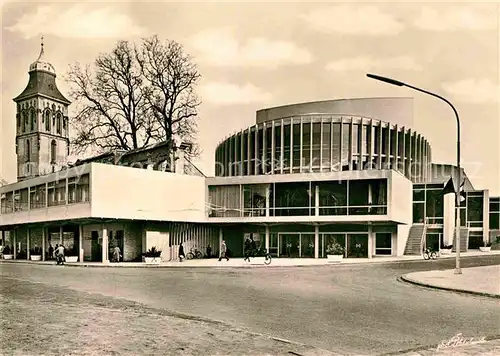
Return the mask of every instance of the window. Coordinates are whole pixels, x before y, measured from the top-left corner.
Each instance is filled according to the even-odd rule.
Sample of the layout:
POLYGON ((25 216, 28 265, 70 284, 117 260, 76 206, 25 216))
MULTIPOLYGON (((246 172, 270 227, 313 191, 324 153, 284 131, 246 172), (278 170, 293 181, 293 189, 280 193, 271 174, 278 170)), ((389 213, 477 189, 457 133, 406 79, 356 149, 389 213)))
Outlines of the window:
POLYGON ((243 188, 244 212, 244 216, 266 216, 266 191, 267 185, 244 185, 243 188))
POLYGON ((295 182, 293 183, 275 183, 271 203, 272 208, 271 213, 272 216, 301 216, 314 215, 314 187, 312 187, 310 182, 295 182))
POLYGON ((302 136, 303 140, 302 151, 302 163, 301 165, 303 169, 307 172, 309 171, 310 165, 311 140, 311 123, 303 123, 303 132, 302 136))
POLYGON ((55 164, 56 163, 56 159, 57 155, 56 156, 57 150, 57 144, 55 140, 52 140, 51 145, 51 158, 50 162, 51 164, 55 164))
POLYGON ((66 179, 64 179, 64 180, 57 181, 55 185, 56 191, 56 201, 57 205, 64 205, 66 202, 66 179))
POLYGON ((72 178, 68 178, 68 202, 69 204, 74 203, 76 202, 77 182, 76 178, 74 177, 72 178))
POLYGON ((289 125, 285 125, 284 128, 284 158, 283 165, 284 169, 289 169, 291 165, 290 159, 291 157, 290 149, 291 135, 291 124, 289 125))
POLYGON ((349 197, 348 201, 349 205, 348 215, 362 215, 368 213, 369 197, 369 181, 354 180, 349 182, 349 197))
POLYGON ((339 123, 334 123, 333 126, 333 141, 331 142, 332 152, 333 150, 332 159, 332 164, 334 168, 334 171, 339 171, 340 161, 340 153, 341 148, 340 144, 341 136, 340 138, 341 130, 341 124, 339 123))
POLYGON ((67 126, 67 119, 63 119, 63 129, 66 130, 67 126))
POLYGON ((31 140, 27 139, 25 149, 26 149, 25 156, 26 162, 30 162, 31 160, 31 152, 30 141, 31 140))
POLYGON ((76 202, 87 202, 90 200, 89 193, 89 174, 85 174, 80 177, 77 181, 77 183, 76 202))
POLYGON ((229 185, 227 186, 210 186, 209 189, 210 209, 211 209, 209 216, 214 217, 241 217, 240 185, 229 185))
POLYGON ((50 111, 48 110, 46 111, 45 112, 45 130, 50 132, 51 131, 50 116, 50 111))
POLYGON ((312 156, 313 158, 312 165, 315 169, 313 170, 318 171, 321 161, 320 163, 321 142, 321 128, 322 124, 320 123, 313 123, 312 126, 313 133, 312 137, 313 141, 312 142, 312 151, 313 149, 312 156))
POLYGON ((330 182, 322 182, 318 183, 319 195, 319 215, 347 215, 347 182, 338 181, 334 181, 330 182))
POLYGON ((325 171, 330 171, 331 165, 331 122, 322 123, 322 170, 325 171))
POLYGON ((274 173, 279 174, 281 171, 282 164, 281 159, 281 132, 282 126, 277 124, 274 128, 274 134, 275 150, 274 169, 274 173))
POLYGON ((57 133, 60 134, 61 134, 62 130, 62 118, 60 113, 57 113, 57 133))
POLYGON ((33 108, 31 111, 31 131, 34 131, 36 128, 36 118, 35 111, 33 108))
POLYGON ((296 173, 300 171, 301 161, 300 151, 301 143, 301 127, 300 123, 294 123, 293 126, 292 139, 293 137, 293 172, 296 173))
POLYGON ((48 204, 46 205, 50 206, 54 206, 57 205, 56 194, 55 190, 55 186, 54 182, 49 182, 47 188, 48 204))
POLYGON ((28 125, 29 121, 28 114, 26 111, 23 111, 24 125, 23 123, 24 127, 24 131, 28 131, 28 125))

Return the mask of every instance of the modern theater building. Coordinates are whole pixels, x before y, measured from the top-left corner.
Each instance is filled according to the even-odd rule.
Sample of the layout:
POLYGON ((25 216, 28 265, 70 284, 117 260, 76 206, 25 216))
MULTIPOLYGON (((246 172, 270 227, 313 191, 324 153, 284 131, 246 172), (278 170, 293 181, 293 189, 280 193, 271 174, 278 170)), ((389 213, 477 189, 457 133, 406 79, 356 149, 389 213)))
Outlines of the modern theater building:
MULTIPOLYGON (((204 251, 209 244, 215 252, 223 238, 234 256, 242 255, 244 239, 250 234, 276 257, 309 258, 326 258, 325 246, 334 239, 345 247, 347 258, 420 254, 423 244, 437 248, 454 243, 454 194, 448 194, 444 189, 457 167, 432 163, 431 144, 421 134, 413 130, 413 100, 409 98, 371 98, 334 100, 288 105, 257 111, 256 124, 233 134, 220 142, 215 151, 215 177, 206 177, 183 155, 190 145, 179 145, 173 156, 166 153, 162 144, 127 152, 112 152, 66 166, 69 129, 67 122, 70 102, 56 89, 54 68, 40 57, 30 68, 30 81, 25 91, 14 99, 17 105, 17 134, 18 182, 0 187, 1 202, 0 227, 4 244, 12 247, 16 258, 27 258, 35 247, 41 248, 45 259, 49 246, 62 243, 82 261, 108 261, 110 248, 119 245, 127 262, 140 259, 141 253, 153 246, 163 249, 163 260, 176 260, 179 243, 183 243, 187 252, 192 246, 204 251)), ((462 186, 464 199, 461 204, 461 251, 475 249, 499 235, 500 198, 489 196, 488 190, 475 190, 464 171, 462 186)))

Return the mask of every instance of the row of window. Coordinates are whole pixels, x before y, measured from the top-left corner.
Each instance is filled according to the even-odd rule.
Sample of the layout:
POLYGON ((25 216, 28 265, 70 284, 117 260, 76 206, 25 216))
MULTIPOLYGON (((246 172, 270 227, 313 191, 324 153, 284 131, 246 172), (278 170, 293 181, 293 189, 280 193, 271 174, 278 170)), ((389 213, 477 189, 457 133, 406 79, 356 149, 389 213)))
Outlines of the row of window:
POLYGON ((278 183, 265 184, 214 186, 209 186, 210 212, 209 217, 232 217, 265 216, 268 210, 270 216, 361 215, 387 215, 387 179, 372 179, 370 180, 339 181, 278 183))
POLYGON ((4 193, 1 197, 1 213, 6 214, 16 212, 44 208, 54 206, 69 204, 80 203, 89 201, 89 175, 87 174, 78 177, 69 178, 56 182, 51 182, 11 192, 4 193))
POLYGON ((277 121, 271 124, 253 127, 231 137, 218 146, 216 152, 216 176, 297 173, 304 171, 323 171, 342 170, 338 167, 345 167, 347 171, 353 169, 353 161, 368 162, 369 155, 373 157, 375 167, 380 166, 384 163, 391 162, 389 158, 399 157, 406 161, 407 166, 412 162, 419 163, 422 167, 405 167, 409 174, 419 173, 423 176, 426 164, 430 162, 430 147, 425 139, 414 132, 399 130, 384 126, 379 122, 368 124, 354 123, 354 119, 325 117, 320 119, 304 116, 306 117, 277 121))
MULTIPOLYGON (((42 117, 42 121, 45 125, 45 131, 50 132, 52 127, 56 127, 57 134, 61 134, 63 130, 67 130, 67 119, 63 118, 62 113, 58 112, 56 115, 52 115, 52 126, 51 123, 51 112, 46 109, 42 117)), ((23 111, 21 114, 17 113, 17 125, 20 131, 20 132, 24 132, 33 131, 37 130, 37 126, 36 113, 34 109, 30 110, 29 115, 27 111, 23 111)))

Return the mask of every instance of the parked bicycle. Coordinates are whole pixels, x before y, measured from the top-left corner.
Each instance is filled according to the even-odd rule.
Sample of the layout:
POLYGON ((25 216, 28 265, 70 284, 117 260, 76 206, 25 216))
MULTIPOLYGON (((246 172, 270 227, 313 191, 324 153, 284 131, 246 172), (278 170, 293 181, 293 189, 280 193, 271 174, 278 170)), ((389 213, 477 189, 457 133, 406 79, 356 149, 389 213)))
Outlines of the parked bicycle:
POLYGON ((433 260, 437 259, 437 252, 429 248, 426 248, 423 252, 423 256, 424 260, 428 260, 433 259, 433 260))
POLYGON ((193 259, 202 259, 203 257, 203 255, 201 251, 200 251, 196 248, 191 248, 189 253, 186 255, 186 259, 190 260, 193 259))
POLYGON ((261 248, 256 250, 252 257, 265 257, 264 262, 267 266, 268 265, 271 263, 272 259, 271 254, 267 252, 268 251, 264 248, 261 248))

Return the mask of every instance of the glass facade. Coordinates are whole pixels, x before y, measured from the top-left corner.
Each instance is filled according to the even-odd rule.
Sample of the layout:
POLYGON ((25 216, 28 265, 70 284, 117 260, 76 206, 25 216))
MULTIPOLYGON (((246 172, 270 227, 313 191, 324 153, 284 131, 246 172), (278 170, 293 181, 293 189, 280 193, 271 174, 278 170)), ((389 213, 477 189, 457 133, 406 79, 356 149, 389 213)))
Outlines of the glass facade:
POLYGON ((209 196, 211 209, 209 216, 214 217, 266 216, 268 211, 270 216, 313 216, 336 215, 387 215, 387 179, 370 179, 366 180, 306 182, 290 182, 263 184, 231 185, 209 186, 209 196))
POLYGON ((428 224, 443 224, 444 204, 444 197, 442 193, 444 186, 443 184, 415 184, 413 187, 413 223, 424 223, 426 219, 428 224))
POLYGON ((88 202, 90 197, 89 188, 89 174, 84 174, 84 176, 62 179, 56 182, 50 182, 2 194, 0 201, 1 214, 6 214, 21 211, 31 210, 61 205, 88 202))
POLYGON ((424 138, 411 130, 391 125, 379 120, 357 117, 347 117, 327 115, 303 115, 259 124, 228 138, 217 146, 216 153, 216 176, 241 176, 267 174, 280 174, 310 172, 321 172, 378 169, 396 169, 414 182, 424 182, 430 177, 430 146, 424 138))

